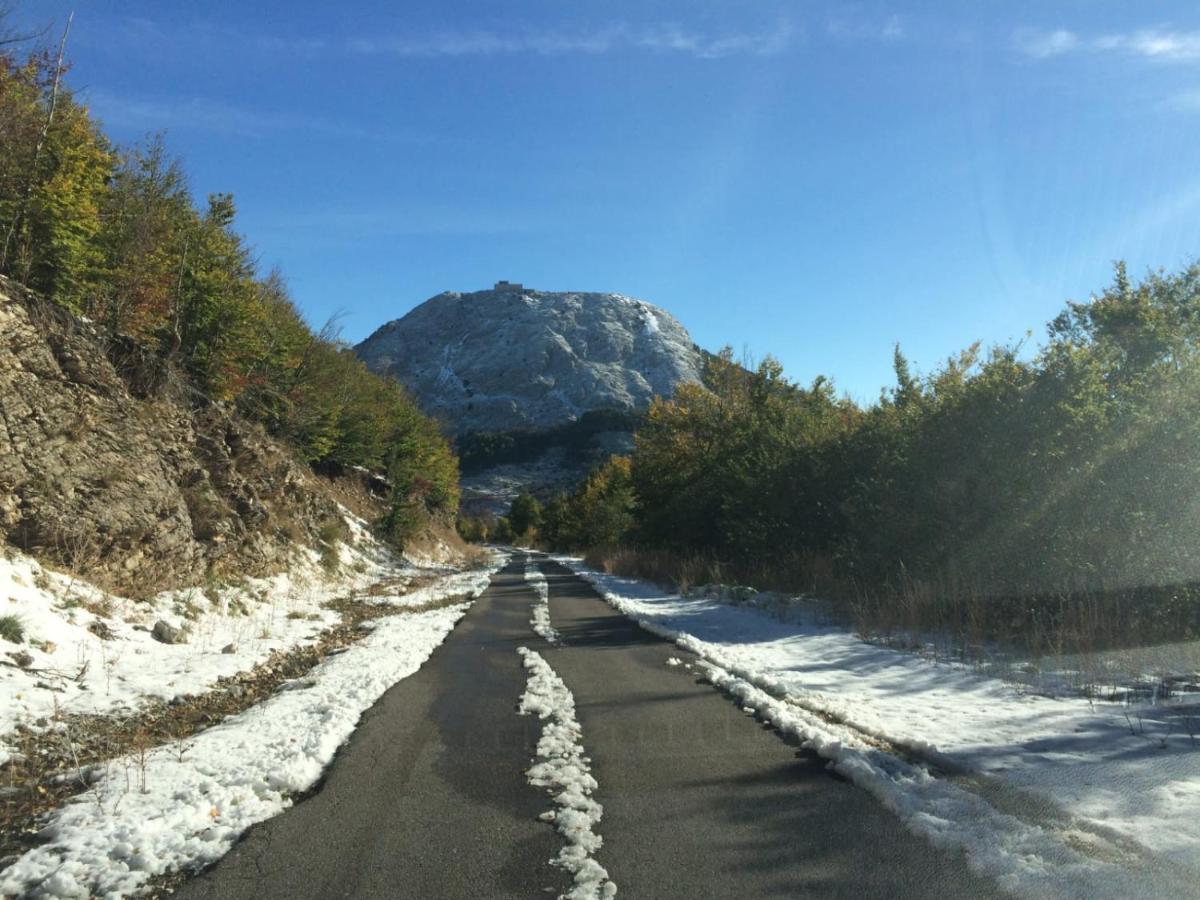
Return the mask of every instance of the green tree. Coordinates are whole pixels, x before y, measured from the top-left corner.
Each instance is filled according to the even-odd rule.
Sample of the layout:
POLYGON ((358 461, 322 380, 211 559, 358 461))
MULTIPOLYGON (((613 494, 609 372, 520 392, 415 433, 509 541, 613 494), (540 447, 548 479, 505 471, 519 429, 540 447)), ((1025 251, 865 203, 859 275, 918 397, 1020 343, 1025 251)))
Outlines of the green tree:
POLYGON ((499 544, 511 544, 515 537, 513 529, 508 519, 504 517, 499 517, 496 522, 489 537, 492 542, 499 544))
POLYGON ((572 517, 578 524, 577 542, 584 547, 618 545, 629 536, 635 523, 636 500, 631 472, 631 462, 628 457, 614 456, 592 471, 573 499, 572 517))
POLYGON ((513 500, 510 506, 508 518, 514 534, 520 537, 527 537, 542 524, 543 516, 542 506, 536 498, 526 491, 522 491, 513 500))

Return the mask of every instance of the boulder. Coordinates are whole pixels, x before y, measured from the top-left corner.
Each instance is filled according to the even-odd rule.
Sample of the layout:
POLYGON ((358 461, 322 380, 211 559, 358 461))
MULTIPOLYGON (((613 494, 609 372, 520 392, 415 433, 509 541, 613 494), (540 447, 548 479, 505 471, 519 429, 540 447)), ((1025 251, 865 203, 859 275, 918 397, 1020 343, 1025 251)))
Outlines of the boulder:
POLYGON ((155 623, 151 632, 152 636, 161 643, 168 644, 179 644, 186 643, 188 639, 186 629, 174 626, 164 620, 158 620, 155 623))

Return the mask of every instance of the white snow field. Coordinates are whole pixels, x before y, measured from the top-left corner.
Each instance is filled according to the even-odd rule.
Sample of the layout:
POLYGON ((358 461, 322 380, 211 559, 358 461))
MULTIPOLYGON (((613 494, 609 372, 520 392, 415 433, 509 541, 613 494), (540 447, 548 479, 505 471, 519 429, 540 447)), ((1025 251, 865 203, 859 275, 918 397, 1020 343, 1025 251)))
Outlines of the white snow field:
POLYGON ((556 808, 543 814, 541 818, 554 824, 567 843, 552 862, 573 874, 574 886, 566 896, 570 900, 602 900, 616 895, 617 887, 609 878, 606 870, 591 856, 602 847, 602 838, 594 831, 602 816, 602 806, 591 797, 598 786, 590 771, 590 761, 583 751, 581 727, 576 719, 573 694, 541 655, 521 646, 518 651, 528 672, 527 688, 520 701, 519 712, 537 715, 543 723, 535 764, 526 772, 530 783, 545 788, 553 795, 556 808))
POLYGON ((782 621, 754 608, 731 606, 710 597, 683 597, 639 580, 594 572, 572 557, 554 557, 589 581, 613 607, 698 657, 704 677, 781 730, 797 736, 841 774, 873 794, 911 829, 940 846, 964 850, 969 864, 1017 895, 1069 897, 1197 896, 1200 879, 1200 747, 1182 727, 1169 732, 1172 710, 1149 706, 1139 709, 1077 697, 1055 698, 1022 692, 1017 686, 957 667, 868 643, 841 628, 782 621))
MULTIPOLYGON (((291 806, 292 796, 314 785, 340 745, 351 736, 360 717, 389 687, 417 670, 471 605, 463 604, 373 620, 366 638, 329 657, 302 679, 288 683, 271 698, 181 743, 110 761, 94 786, 53 813, 43 834, 49 842, 24 854, 0 876, 0 895, 44 897, 122 897, 138 892, 152 876, 209 863, 226 853, 243 830, 291 806)), ((407 607, 461 594, 476 597, 486 588, 490 575, 506 561, 497 557, 490 568, 449 575, 393 601, 407 607)))
POLYGON ((558 632, 552 627, 548 602, 548 584, 543 574, 535 563, 527 562, 525 569, 525 580, 533 589, 536 595, 532 605, 532 615, 530 623, 536 633, 550 643, 557 643, 560 637, 558 632))
MULTIPOLYGON (((386 580, 400 594, 406 584, 443 576, 455 571, 447 566, 418 565, 391 552, 367 531, 365 524, 344 510, 350 539, 331 548, 341 564, 334 573, 326 569, 314 549, 299 549, 287 572, 268 578, 248 578, 231 585, 188 588, 163 592, 145 601, 108 594, 82 580, 44 568, 34 560, 8 547, 0 557, 0 616, 16 616, 25 637, 20 645, 0 640, 0 658, 11 662, 13 654, 27 653, 29 664, 0 666, 0 765, 15 749, 4 743, 18 723, 37 729, 56 727, 55 720, 61 713, 115 713, 133 710, 146 698, 167 699, 204 690, 221 678, 251 668, 275 651, 303 645, 340 618, 323 604, 386 580), (187 632, 187 643, 167 644, 155 639, 150 632, 159 620, 187 632)), ((428 596, 419 593, 371 599, 381 602, 412 604, 427 602, 428 596)))

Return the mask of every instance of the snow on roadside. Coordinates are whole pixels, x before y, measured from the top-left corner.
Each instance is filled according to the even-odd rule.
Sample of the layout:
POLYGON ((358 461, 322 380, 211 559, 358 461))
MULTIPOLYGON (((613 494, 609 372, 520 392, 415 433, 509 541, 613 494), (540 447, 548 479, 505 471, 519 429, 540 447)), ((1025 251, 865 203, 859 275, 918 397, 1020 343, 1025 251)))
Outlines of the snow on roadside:
POLYGON ((602 806, 590 796, 599 787, 590 772, 590 761, 584 754, 581 729, 576 717, 573 695, 542 655, 521 646, 518 651, 529 674, 525 693, 521 697, 519 711, 523 714, 535 714, 543 721, 542 733, 537 746, 537 760, 527 773, 530 783, 552 792, 557 809, 542 814, 544 820, 553 822, 567 843, 553 862, 572 874, 575 887, 565 896, 570 900, 598 900, 615 896, 617 889, 604 868, 591 856, 602 847, 602 839, 594 830, 602 816, 602 806))
POLYGON ((592 583, 613 607, 706 661, 709 679, 781 729, 800 737, 842 774, 874 794, 912 829, 942 846, 963 848, 971 864, 1021 895, 1110 896, 1192 894, 1200 852, 1200 754, 1180 732, 1171 743, 1132 733, 1120 706, 1021 694, 1008 684, 864 642, 842 629, 783 622, 756 610, 729 606, 706 597, 680 597, 638 580, 591 572, 578 559, 555 557, 592 583))
MULTIPOLYGON (((464 615, 470 603, 378 619, 366 638, 320 664, 305 678, 254 707, 188 739, 182 747, 166 746, 111 762, 99 783, 55 812, 43 834, 48 843, 26 853, 0 875, 0 895, 44 897, 125 896, 140 890, 153 875, 207 865, 228 851, 243 830, 290 807, 292 796, 314 785, 340 745, 352 734, 360 717, 389 687, 416 671, 464 615)), ((492 569, 454 574, 420 590, 421 600, 405 597, 409 605, 465 593, 475 597, 486 588, 492 569)))
POLYGON ((536 563, 531 560, 527 560, 525 568, 525 580, 535 591, 536 597, 532 605, 532 616, 530 623, 536 633, 550 643, 557 643, 560 637, 558 632, 551 625, 548 596, 548 585, 544 575, 536 563))
MULTIPOLYGON (((448 567, 420 568, 393 553, 370 534, 363 523, 346 512, 349 539, 325 550, 336 555, 339 566, 332 572, 314 549, 298 548, 287 571, 267 578, 246 578, 232 584, 200 586, 164 592, 142 601, 106 593, 82 580, 49 569, 10 547, 0 557, 0 617, 15 617, 24 633, 22 643, 0 640, 0 658, 10 665, 0 666, 0 764, 14 751, 4 741, 19 723, 35 729, 50 727, 61 713, 110 714, 135 710, 144 699, 164 699, 203 691, 220 679, 252 668, 274 652, 304 645, 340 618, 324 605, 335 598, 352 596, 381 581, 397 582, 397 594, 403 593, 404 583, 452 572, 448 567), (186 632, 186 643, 166 644, 155 639, 150 632, 159 620, 186 632)), ((422 602, 416 594, 379 600, 400 603, 422 602)))

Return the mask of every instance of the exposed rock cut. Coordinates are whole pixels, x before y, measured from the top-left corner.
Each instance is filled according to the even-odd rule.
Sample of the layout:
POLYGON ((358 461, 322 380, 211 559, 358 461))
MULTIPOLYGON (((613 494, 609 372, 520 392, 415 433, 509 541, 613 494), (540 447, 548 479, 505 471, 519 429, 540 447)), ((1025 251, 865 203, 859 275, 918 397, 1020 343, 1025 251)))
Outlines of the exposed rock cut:
POLYGON ((257 427, 244 422, 224 406, 199 399, 164 363, 128 338, 110 335, 59 308, 36 300, 10 281, 0 277, 0 539, 105 584, 136 593, 201 581, 210 574, 260 574, 283 567, 290 548, 300 543, 316 545, 321 525, 340 516, 320 480, 257 427))

